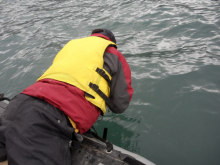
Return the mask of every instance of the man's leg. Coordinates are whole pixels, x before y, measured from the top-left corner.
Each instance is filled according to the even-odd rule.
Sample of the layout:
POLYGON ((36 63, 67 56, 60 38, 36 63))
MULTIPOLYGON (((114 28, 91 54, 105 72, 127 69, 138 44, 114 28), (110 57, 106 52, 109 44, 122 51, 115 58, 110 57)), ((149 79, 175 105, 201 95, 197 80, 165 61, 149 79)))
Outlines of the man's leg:
POLYGON ((8 107, 6 108, 6 112, 3 114, 2 123, 7 125, 7 129, 4 133, 7 154, 8 164, 19 165, 29 164, 32 165, 71 165, 71 157, 70 153, 69 142, 71 139, 73 128, 67 126, 67 119, 65 115, 58 109, 46 102, 42 100, 32 97, 26 95, 20 94, 16 98, 12 100, 8 107))

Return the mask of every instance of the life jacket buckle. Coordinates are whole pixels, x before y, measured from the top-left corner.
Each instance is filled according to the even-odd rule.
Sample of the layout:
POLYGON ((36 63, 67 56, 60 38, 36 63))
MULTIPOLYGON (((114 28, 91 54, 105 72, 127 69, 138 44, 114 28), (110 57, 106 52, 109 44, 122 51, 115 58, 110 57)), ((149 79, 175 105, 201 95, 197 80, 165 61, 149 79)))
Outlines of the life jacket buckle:
POLYGON ((99 73, 103 78, 106 74, 105 71, 101 69, 98 68, 96 69, 97 73, 99 73))
POLYGON ((99 87, 97 85, 90 82, 89 86, 95 91, 97 92, 99 89, 99 87))
POLYGON ((100 75, 108 82, 108 83, 110 87, 110 81, 111 81, 109 77, 104 70, 97 67, 96 72, 100 75))

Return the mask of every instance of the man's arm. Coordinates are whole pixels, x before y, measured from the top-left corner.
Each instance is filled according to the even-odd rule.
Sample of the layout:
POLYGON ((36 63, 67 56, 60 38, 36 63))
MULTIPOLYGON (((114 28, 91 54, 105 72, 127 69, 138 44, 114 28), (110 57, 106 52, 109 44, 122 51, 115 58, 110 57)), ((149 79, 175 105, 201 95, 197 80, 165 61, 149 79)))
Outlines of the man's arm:
POLYGON ((113 47, 108 47, 104 55, 104 68, 112 77, 112 78, 110 86, 110 97, 109 97, 118 108, 117 112, 114 113, 120 113, 124 112, 127 108, 129 104, 133 94, 133 89, 131 86, 131 71, 129 66, 126 60, 122 54, 116 49, 113 47))

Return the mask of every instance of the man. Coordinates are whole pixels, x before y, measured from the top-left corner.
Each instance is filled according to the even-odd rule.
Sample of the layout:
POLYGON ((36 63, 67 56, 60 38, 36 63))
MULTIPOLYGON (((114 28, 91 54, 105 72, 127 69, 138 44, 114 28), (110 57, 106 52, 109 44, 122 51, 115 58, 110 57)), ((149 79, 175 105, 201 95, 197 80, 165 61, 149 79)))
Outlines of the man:
POLYGON ((32 85, 27 88, 20 94, 13 98, 2 117, 2 122, 0 128, 0 162, 8 159, 9 164, 18 165, 22 165, 26 164, 35 165, 43 164, 48 165, 58 165, 71 164, 70 149, 69 142, 74 138, 76 132, 82 134, 88 131, 95 122, 100 114, 105 115, 107 105, 113 113, 121 113, 125 111, 128 106, 133 94, 133 90, 131 86, 131 71, 124 57, 116 48, 116 40, 112 32, 106 29, 95 29, 89 37, 73 40, 67 43, 56 56, 52 64, 44 74, 32 85))

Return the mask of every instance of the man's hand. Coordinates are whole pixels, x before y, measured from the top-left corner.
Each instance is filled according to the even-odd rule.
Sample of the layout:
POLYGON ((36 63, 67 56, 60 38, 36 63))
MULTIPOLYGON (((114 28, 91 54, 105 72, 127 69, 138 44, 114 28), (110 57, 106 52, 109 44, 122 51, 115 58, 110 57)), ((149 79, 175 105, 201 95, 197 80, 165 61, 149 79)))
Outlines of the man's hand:
POLYGON ((8 161, 7 160, 3 162, 0 162, 0 165, 8 165, 8 161))

